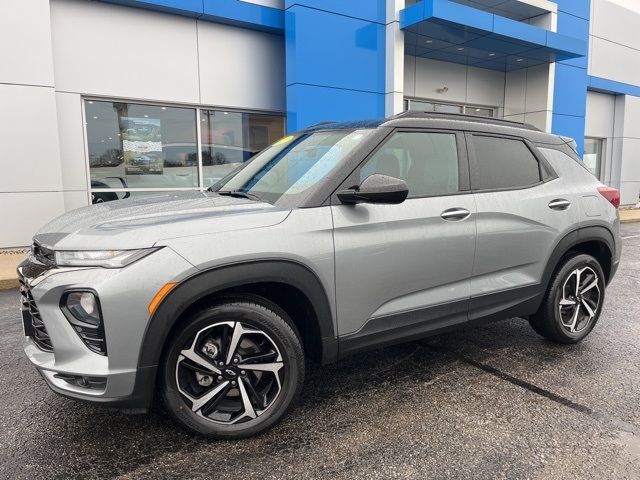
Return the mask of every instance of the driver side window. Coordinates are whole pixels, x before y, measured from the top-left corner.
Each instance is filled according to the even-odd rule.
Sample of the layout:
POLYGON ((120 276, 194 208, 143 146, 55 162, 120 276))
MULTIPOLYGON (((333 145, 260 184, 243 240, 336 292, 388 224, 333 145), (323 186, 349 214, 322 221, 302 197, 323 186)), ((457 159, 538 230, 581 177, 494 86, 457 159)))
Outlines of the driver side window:
POLYGON ((360 174, 360 181, 375 173, 382 174, 402 179, 406 182, 409 188, 409 198, 455 193, 459 191, 459 171, 456 135, 452 133, 418 132, 397 132, 362 166, 360 174))

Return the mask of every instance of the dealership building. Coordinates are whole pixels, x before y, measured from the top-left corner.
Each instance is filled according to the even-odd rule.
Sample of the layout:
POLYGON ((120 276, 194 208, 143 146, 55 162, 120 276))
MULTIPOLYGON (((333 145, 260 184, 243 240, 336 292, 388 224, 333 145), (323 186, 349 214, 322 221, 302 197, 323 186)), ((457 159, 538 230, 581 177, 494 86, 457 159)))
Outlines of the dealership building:
POLYGON ((640 2, 633 0, 98 0, 5 0, 0 6, 0 165, 0 249, 29 245, 36 229, 57 215, 88 204, 171 191, 204 189, 272 142, 292 131, 323 121, 386 117, 410 109, 479 115, 528 123, 547 131, 574 138, 585 165, 605 183, 620 189, 622 205, 638 204, 640 188, 640 2))

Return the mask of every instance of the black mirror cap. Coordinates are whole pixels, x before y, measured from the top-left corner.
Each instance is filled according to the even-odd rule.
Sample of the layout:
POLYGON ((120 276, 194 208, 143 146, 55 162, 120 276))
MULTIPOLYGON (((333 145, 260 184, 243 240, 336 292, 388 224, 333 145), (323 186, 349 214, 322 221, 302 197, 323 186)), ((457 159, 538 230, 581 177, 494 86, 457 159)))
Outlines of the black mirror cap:
POLYGON ((401 179, 381 174, 372 174, 363 180, 361 184, 356 188, 339 191, 337 195, 341 202, 345 204, 367 203, 382 204, 400 204, 407 198, 409 191, 408 187, 405 181, 401 179))

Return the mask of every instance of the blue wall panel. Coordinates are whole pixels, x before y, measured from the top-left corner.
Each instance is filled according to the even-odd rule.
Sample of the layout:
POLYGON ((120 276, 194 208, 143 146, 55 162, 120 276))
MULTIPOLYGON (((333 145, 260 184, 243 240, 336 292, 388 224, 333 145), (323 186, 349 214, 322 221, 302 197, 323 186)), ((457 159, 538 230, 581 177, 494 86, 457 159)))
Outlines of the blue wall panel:
POLYGON ((367 1, 341 2, 310 0, 289 1, 285 16, 286 72, 287 94, 287 128, 291 132, 320 121, 339 120, 350 120, 384 116, 385 70, 385 34, 383 0, 367 1), (360 17, 345 14, 345 12, 357 13, 353 8, 361 4, 360 17), (361 19, 367 15, 380 15, 375 21, 361 19), (327 10, 335 7, 335 11, 327 10), (322 9, 315 7, 322 5, 322 9))
POLYGON ((384 117, 384 108, 385 100, 383 94, 298 84, 287 87, 287 128, 289 133, 322 121, 347 121, 356 119, 379 118, 384 117))
POLYGON ((384 91, 385 27, 379 24, 296 5, 286 11, 287 58, 291 53, 293 57, 287 67, 287 84, 300 83, 336 87, 375 92, 384 91))
MULTIPOLYGON (((584 144, 585 118, 587 95, 589 80, 586 57, 557 62, 554 90, 552 131, 557 134, 569 136, 575 139, 578 147, 578 153, 582 156, 584 144)), ((558 7, 558 33, 583 40, 588 43, 589 27, 590 0, 556 0, 558 7)))
POLYGON ((591 90, 614 95, 627 95, 640 97, 640 86, 628 84, 594 76, 589 76, 589 89, 591 90))
POLYGON ((556 65, 553 113, 567 115, 584 117, 586 113, 586 93, 588 85, 588 76, 586 73, 586 69, 565 64, 563 61, 556 65))
POLYGON ((285 9, 295 6, 305 6, 319 10, 323 10, 337 14, 379 23, 385 23, 386 15, 386 0, 285 0, 285 9))

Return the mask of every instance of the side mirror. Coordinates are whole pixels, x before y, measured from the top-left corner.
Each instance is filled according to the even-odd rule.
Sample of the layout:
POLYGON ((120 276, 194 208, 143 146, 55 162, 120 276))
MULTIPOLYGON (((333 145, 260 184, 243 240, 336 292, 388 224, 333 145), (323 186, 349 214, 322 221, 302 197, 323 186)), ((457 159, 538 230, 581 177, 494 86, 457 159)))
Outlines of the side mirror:
POLYGON ((405 181, 401 179, 381 174, 373 174, 364 179, 358 187, 337 192, 337 196, 343 204, 369 203, 380 204, 401 204, 407 197, 409 192, 408 187, 405 181))

